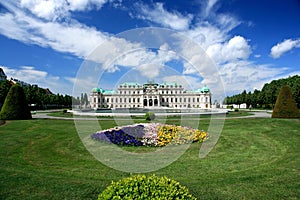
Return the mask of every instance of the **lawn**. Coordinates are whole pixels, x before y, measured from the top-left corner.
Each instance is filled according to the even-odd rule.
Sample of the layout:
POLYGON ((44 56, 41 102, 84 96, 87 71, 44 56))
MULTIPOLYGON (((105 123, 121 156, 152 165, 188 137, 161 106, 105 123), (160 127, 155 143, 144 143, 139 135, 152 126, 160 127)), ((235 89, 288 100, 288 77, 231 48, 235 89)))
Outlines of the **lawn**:
MULTIPOLYGON (((154 173, 158 176, 165 176, 178 181, 189 188, 190 192, 199 199, 300 199, 300 152, 299 148, 300 142, 300 125, 299 120, 271 119, 261 119, 236 119, 226 120, 222 134, 216 146, 206 158, 202 159, 198 157, 200 144, 192 144, 188 151, 174 163, 154 173)), ((114 170, 100 163, 85 149, 77 133, 72 120, 28 120, 24 121, 9 121, 0 127, 0 199, 97 199, 97 195, 114 180, 119 180, 124 177, 130 176, 130 174, 114 170)), ((116 125, 113 121, 107 119, 100 122, 103 127, 108 128, 116 125)), ((201 120, 199 129, 207 129, 209 120, 201 120)), ((179 123, 177 119, 170 119, 170 123, 179 123)), ((123 149, 131 150, 135 147, 127 147, 123 149)))

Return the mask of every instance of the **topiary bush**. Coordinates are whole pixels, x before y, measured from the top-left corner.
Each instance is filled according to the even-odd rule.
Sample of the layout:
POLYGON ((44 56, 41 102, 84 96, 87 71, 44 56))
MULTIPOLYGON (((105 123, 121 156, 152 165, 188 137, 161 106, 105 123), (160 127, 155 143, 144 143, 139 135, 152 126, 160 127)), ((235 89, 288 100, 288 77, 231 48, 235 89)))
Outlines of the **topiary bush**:
POLYGON ((5 99, 0 115, 0 119, 7 120, 21 120, 30 119, 32 118, 30 110, 27 103, 25 94, 23 88, 18 84, 14 84, 10 89, 5 99))
POLYGON ((166 177, 158 177, 154 175, 148 176, 142 175, 130 176, 132 177, 125 178, 117 182, 114 182, 109 186, 98 196, 98 200, 123 199, 121 200, 144 199, 158 200, 171 199, 177 199, 192 200, 197 199, 191 195, 186 187, 180 185, 180 183, 174 180, 172 180, 166 177))
POLYGON ((298 109, 294 98, 292 94, 291 88, 287 85, 285 85, 281 87, 279 94, 276 101, 274 109, 273 108, 272 118, 300 118, 299 110, 298 109))
POLYGON ((153 112, 147 112, 145 115, 145 119, 148 121, 154 120, 155 118, 155 113, 153 112))

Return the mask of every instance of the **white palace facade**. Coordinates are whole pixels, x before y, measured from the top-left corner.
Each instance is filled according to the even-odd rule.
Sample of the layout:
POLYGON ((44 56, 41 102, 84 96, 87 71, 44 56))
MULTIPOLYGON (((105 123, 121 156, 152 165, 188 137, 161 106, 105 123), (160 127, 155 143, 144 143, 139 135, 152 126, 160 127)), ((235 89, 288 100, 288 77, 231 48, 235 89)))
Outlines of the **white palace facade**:
POLYGON ((92 109, 111 108, 111 109, 126 108, 157 108, 161 107, 176 108, 211 108, 211 93, 209 88, 205 86, 197 90, 191 91, 185 90, 180 84, 174 83, 164 83, 160 84, 153 82, 148 82, 142 85, 138 83, 126 82, 118 86, 117 91, 109 90, 104 90, 100 88, 93 88, 90 94, 90 105, 92 109))

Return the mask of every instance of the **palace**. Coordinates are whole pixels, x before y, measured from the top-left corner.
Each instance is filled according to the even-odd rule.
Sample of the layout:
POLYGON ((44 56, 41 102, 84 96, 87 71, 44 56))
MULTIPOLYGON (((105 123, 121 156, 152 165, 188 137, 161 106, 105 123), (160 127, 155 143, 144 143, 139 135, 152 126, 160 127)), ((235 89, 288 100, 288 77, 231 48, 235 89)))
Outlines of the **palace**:
POLYGON ((159 84, 151 81, 146 83, 142 85, 138 83, 132 82, 126 82, 118 86, 117 91, 109 90, 104 90, 100 88, 93 88, 90 94, 90 105, 92 109, 109 108, 157 108, 161 107, 176 108, 211 108, 211 93, 209 88, 205 86, 197 90, 191 91, 185 90, 180 84, 174 83, 165 83, 159 84))

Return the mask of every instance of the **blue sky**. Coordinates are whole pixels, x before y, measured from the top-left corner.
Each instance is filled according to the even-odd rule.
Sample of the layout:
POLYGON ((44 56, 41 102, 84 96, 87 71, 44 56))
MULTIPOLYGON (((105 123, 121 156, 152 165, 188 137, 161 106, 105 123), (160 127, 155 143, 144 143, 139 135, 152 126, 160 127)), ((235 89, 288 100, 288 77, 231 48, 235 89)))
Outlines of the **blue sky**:
POLYGON ((199 88, 206 84, 216 93, 220 85, 218 80, 204 70, 200 72, 189 66, 189 60, 182 60, 176 53, 189 56, 192 50, 187 47, 174 52, 164 42, 155 50, 150 50, 125 38, 121 41, 116 39, 120 33, 138 28, 153 27, 166 28, 181 34, 198 44, 214 63, 222 80, 226 95, 238 94, 243 90, 251 91, 262 88, 263 84, 274 79, 283 78, 300 73, 300 0, 201 0, 180 1, 172 0, 165 1, 91 0, 20 0, 11 1, 0 0, 0 64, 9 78, 13 77, 29 83, 49 88, 55 93, 72 94, 74 83, 79 80, 85 87, 85 92, 89 92, 91 88, 98 86, 107 89, 113 89, 117 83, 124 81, 139 81, 154 80, 159 82, 188 80, 188 84, 195 89, 199 88), (98 63, 97 67, 104 68, 107 57, 115 59, 115 63, 105 68, 105 75, 100 78, 87 75, 85 78, 78 75, 84 61, 89 60, 98 63), (101 49, 101 55, 94 59, 91 56, 97 47, 101 49), (119 51, 123 51, 127 54, 116 60, 119 51), (125 52, 126 48, 139 50, 131 53, 125 52))

